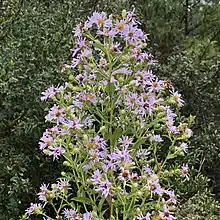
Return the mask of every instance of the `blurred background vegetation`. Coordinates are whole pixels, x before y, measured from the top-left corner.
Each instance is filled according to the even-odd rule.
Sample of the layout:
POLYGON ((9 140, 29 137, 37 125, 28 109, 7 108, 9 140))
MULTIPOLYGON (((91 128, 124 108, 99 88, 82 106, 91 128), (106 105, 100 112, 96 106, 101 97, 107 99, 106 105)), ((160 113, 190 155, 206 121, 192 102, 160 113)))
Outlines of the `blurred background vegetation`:
POLYGON ((196 122, 193 130, 195 134, 190 145, 188 157, 189 162, 194 171, 189 182, 175 184, 178 191, 180 204, 177 218, 185 220, 220 219, 220 206, 218 202, 220 198, 220 5, 219 0, 27 0, 0 0, 0 168, 0 220, 13 220, 23 213, 28 204, 32 201, 41 183, 53 182, 59 175, 61 170, 61 165, 50 160, 42 155, 38 148, 38 142, 45 128, 44 118, 46 105, 40 102, 40 93, 51 84, 58 84, 64 82, 66 78, 65 74, 60 71, 64 63, 70 61, 73 44, 72 34, 75 24, 89 16, 93 10, 103 10, 109 13, 121 13, 122 9, 130 10, 134 8, 142 23, 142 27, 149 35, 149 48, 159 62, 155 67, 155 72, 163 78, 170 79, 183 95, 186 104, 183 110, 184 115, 196 115, 196 122))

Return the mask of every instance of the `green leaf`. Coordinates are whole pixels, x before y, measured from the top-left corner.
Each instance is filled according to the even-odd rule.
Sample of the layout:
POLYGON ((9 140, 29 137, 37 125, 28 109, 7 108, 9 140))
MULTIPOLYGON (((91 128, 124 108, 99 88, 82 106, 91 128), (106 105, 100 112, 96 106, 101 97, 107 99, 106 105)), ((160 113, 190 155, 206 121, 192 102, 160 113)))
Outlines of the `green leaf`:
POLYGON ((106 86, 105 90, 108 94, 111 98, 112 97, 114 93, 115 89, 115 87, 113 83, 108 83, 106 86))
POLYGON ((75 197, 70 200, 73 200, 77 202, 79 202, 89 205, 94 205, 94 204, 90 199, 83 197, 75 197))
POLYGON ((136 147, 140 146, 146 142, 146 138, 141 138, 141 139, 137 141, 134 145, 134 147, 136 147))
POLYGON ((112 136, 113 146, 115 143, 122 134, 123 132, 121 128, 119 126, 115 131, 112 136))
POLYGON ((174 154, 171 154, 167 156, 167 160, 172 159, 178 156, 174 154))

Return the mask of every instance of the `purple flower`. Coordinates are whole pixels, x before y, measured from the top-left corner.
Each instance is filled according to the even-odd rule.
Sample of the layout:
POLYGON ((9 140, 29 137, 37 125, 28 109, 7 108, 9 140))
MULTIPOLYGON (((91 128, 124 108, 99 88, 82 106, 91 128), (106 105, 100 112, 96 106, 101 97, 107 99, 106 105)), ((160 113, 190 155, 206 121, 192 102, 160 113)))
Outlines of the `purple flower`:
POLYGON ((154 173, 152 168, 149 166, 145 167, 144 166, 144 170, 149 176, 150 174, 150 176, 154 173))
POLYGON ((132 161, 130 154, 130 151, 128 150, 128 146, 124 146, 122 150, 119 150, 117 147, 114 151, 111 155, 112 156, 110 156, 113 161, 114 159, 114 161, 117 166, 121 166, 120 165, 125 163, 126 164, 130 164, 132 161))
POLYGON ((116 171, 117 169, 117 164, 118 164, 115 160, 115 156, 111 154, 106 155, 109 157, 105 160, 104 159, 104 163, 102 169, 106 171, 107 172, 109 170, 116 171))
POLYGON ((47 98, 51 98, 55 96, 56 94, 56 92, 54 86, 53 86, 49 87, 49 88, 45 90, 46 91, 41 93, 42 95, 41 100, 43 101, 49 99, 47 98))
POLYGON ((48 186, 46 184, 42 184, 40 188, 40 192, 37 194, 39 197, 38 196, 39 200, 46 202, 48 201, 47 197, 48 191, 49 193, 48 186))
POLYGON ((75 58, 72 59, 72 63, 71 66, 73 70, 76 66, 77 68, 77 65, 81 62, 81 58, 79 57, 75 58))
POLYGON ((139 24, 140 26, 141 23, 135 19, 137 18, 137 17, 135 13, 134 14, 134 9, 133 11, 129 11, 128 10, 126 19, 128 22, 132 22, 134 24, 139 24))
POLYGON ((118 177, 118 179, 125 182, 130 179, 130 174, 129 170, 128 170, 124 168, 122 168, 122 170, 118 177))
POLYGON ((150 135, 150 141, 158 142, 160 142, 158 143, 163 142, 163 140, 160 135, 150 135))
POLYGON ((154 108, 154 104, 158 102, 163 101, 163 99, 162 98, 156 99, 154 95, 149 96, 148 99, 145 98, 146 94, 142 94, 139 101, 138 102, 139 107, 136 109, 136 113, 140 114, 142 116, 146 116, 148 112, 149 115, 153 114, 152 113, 154 108))
POLYGON ((92 163, 94 164, 107 156, 107 150, 105 149, 91 149, 93 150, 89 150, 89 151, 91 162, 92 163))
POLYGON ((77 46, 81 49, 82 47, 86 46, 86 39, 84 38, 78 38, 76 41, 77 46))
POLYGON ((119 20, 121 21, 117 20, 116 21, 116 22, 114 30, 118 33, 120 32, 121 33, 129 28, 129 27, 124 20, 119 20))
POLYGON ((86 92, 82 91, 84 92, 80 92, 79 95, 79 99, 83 101, 86 101, 93 102, 93 103, 97 101, 96 98, 96 97, 95 93, 86 92))
POLYGON ((41 138, 39 143, 40 147, 40 150, 43 150, 47 147, 51 145, 53 145, 54 140, 52 136, 51 137, 48 131, 47 131, 43 133, 43 137, 41 138))
POLYGON ((121 144, 122 147, 127 147, 133 144, 132 140, 133 142, 133 138, 129 138, 128 136, 122 136, 121 139, 120 137, 118 142, 121 144))
POLYGON ((189 169, 188 164, 185 165, 184 163, 183 166, 181 168, 181 173, 182 177, 185 177, 188 181, 189 179, 189 169))
POLYGON ((171 92, 173 97, 174 97, 177 102, 178 106, 181 107, 184 105, 184 102, 181 98, 181 93, 180 95, 177 91, 175 92, 173 91, 171 92))
POLYGON ((50 150, 49 155, 49 156, 53 156, 53 160, 58 159, 64 152, 65 154, 65 150, 60 146, 49 146, 48 149, 50 150))
POLYGON ((81 82, 85 82, 86 81, 88 77, 86 75, 78 74, 75 78, 77 81, 81 83, 81 82))
POLYGON ((75 129, 79 129, 83 127, 83 125, 82 125, 77 117, 76 116, 73 120, 69 120, 66 122, 63 123, 66 124, 69 129, 72 129, 70 128, 75 129))
POLYGON ((103 179, 102 176, 101 172, 97 169, 94 173, 91 178, 91 180, 94 185, 96 185, 95 191, 97 192, 101 192, 104 197, 107 197, 110 193, 111 182, 108 181, 108 179, 103 179))
POLYGON ((67 209, 65 208, 63 212, 63 216, 64 215, 66 219, 71 220, 80 220, 81 219, 79 214, 78 214, 77 210, 73 209, 67 209))
POLYGON ((104 27, 107 28, 111 28, 112 26, 112 20, 111 19, 107 19, 106 21, 105 19, 104 27))
POLYGON ((146 149, 139 149, 136 153, 136 155, 138 158, 142 157, 146 157, 151 153, 146 149))
POLYGON ((149 179, 147 182, 148 184, 147 186, 148 190, 154 194, 161 195, 163 194, 163 190, 160 185, 159 182, 159 180, 153 180, 149 179))
POLYGON ((64 120, 64 109, 56 105, 54 105, 50 110, 47 116, 46 115, 46 120, 49 121, 51 121, 56 120, 57 124, 57 125, 63 122, 64 120))
POLYGON ((156 92, 160 92, 163 87, 164 82, 160 80, 159 81, 157 77, 154 81, 151 80, 147 82, 147 85, 151 86, 148 88, 149 92, 156 91, 156 92))
POLYGON ((168 201, 169 202, 170 202, 176 205, 177 201, 175 194, 173 190, 166 190, 165 193, 170 197, 168 201))
POLYGON ((94 149, 103 150, 106 148, 107 144, 105 140, 99 136, 97 136, 93 138, 90 138, 87 145, 90 149, 94 149))
POLYGON ((33 214, 42 214, 42 208, 41 204, 34 203, 36 204, 31 203, 31 205, 27 210, 26 208, 26 212, 28 215, 29 216, 33 214))
POLYGON ((87 57, 92 54, 92 49, 86 48, 84 48, 81 52, 80 58, 83 59, 81 58, 87 57))
POLYGON ((93 219, 93 215, 92 212, 86 212, 88 213, 84 213, 83 216, 83 220, 92 220, 93 219))
POLYGON ((123 68, 118 69, 113 72, 112 73, 113 76, 119 74, 125 75, 129 75, 133 72, 127 68, 123 67, 123 68))
POLYGON ((101 192, 104 197, 106 198, 110 193, 110 188, 112 184, 110 184, 112 183, 108 181, 108 179, 102 181, 100 181, 95 190, 97 192, 101 192))
POLYGON ((81 23, 79 24, 78 24, 73 32, 75 37, 81 37, 84 29, 84 25, 81 23))
POLYGON ((92 174, 91 180, 93 183, 94 184, 99 184, 99 183, 101 180, 102 175, 100 171, 101 170, 96 169, 98 170, 95 170, 93 176, 92 174))
POLYGON ((125 40, 127 40, 130 44, 135 45, 136 45, 136 41, 140 40, 145 38, 145 36, 143 32, 143 31, 135 26, 131 25, 129 25, 128 28, 124 29, 122 33, 125 40))
POLYGON ((188 147, 187 143, 184 142, 180 144, 180 146, 185 153, 187 153, 188 147))
POLYGON ((185 132, 189 138, 193 136, 193 133, 191 129, 187 128, 186 127, 185 132))
POLYGON ((126 102, 125 100, 125 105, 126 105, 131 108, 132 108, 136 107, 134 106, 137 105, 138 99, 138 94, 136 93, 128 93, 125 98, 126 102))
POLYGON ((70 187, 70 185, 69 180, 63 179, 59 179, 61 180, 57 181, 57 187, 62 191, 64 189, 66 189, 70 187))
POLYGON ((107 15, 103 12, 101 13, 97 12, 93 12, 92 16, 88 18, 88 27, 91 28, 93 24, 96 24, 98 28, 102 27, 100 26, 104 24, 104 20, 106 16, 107 15))
POLYGON ((162 220, 170 220, 177 219, 172 215, 173 213, 174 212, 170 212, 167 205, 164 205, 164 209, 163 212, 159 211, 159 214, 162 220))
POLYGON ((150 215, 149 211, 145 216, 142 214, 141 214, 137 216, 135 216, 133 220, 150 220, 151 213, 150 215))

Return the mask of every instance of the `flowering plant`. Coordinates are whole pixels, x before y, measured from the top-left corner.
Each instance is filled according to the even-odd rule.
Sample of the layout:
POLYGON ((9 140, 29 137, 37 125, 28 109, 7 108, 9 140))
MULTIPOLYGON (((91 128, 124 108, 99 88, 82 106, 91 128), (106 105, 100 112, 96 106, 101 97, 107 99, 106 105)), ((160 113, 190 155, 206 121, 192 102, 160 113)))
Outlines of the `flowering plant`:
POLYGON ((94 12, 85 23, 78 24, 73 34, 76 38, 76 45, 72 55, 72 64, 64 67, 63 71, 69 74, 69 82, 62 86, 48 88, 42 95, 42 100, 48 100, 55 103, 46 117, 46 121, 53 123, 53 127, 47 129, 40 140, 40 149, 47 155, 52 156, 54 160, 63 156, 66 169, 61 173, 62 177, 55 184, 49 185, 43 184, 38 195, 41 203, 30 205, 22 219, 30 218, 33 214, 42 215, 44 220, 61 219, 75 220, 80 219, 88 220, 93 219, 127 219, 140 220, 159 219, 170 220, 175 219, 174 213, 177 202, 172 186, 171 177, 189 179, 188 165, 180 165, 178 158, 187 152, 187 140, 193 135, 191 130, 192 116, 188 119, 178 117, 179 111, 184 102, 169 80, 165 81, 158 79, 151 69, 155 62, 151 54, 146 51, 148 37, 138 26, 140 24, 136 19, 134 12, 123 11, 121 16, 117 16, 94 12), (53 207, 54 213, 49 217, 47 213, 48 207, 53 207))

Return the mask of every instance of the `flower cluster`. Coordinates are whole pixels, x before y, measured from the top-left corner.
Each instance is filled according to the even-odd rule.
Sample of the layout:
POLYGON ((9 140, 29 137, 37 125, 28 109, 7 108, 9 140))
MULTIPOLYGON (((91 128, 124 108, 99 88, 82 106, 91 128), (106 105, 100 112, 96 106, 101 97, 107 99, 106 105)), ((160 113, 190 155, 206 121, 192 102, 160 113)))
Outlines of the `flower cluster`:
POLYGON ((43 215, 45 219, 132 219, 136 220, 145 219, 155 219, 170 220, 175 219, 174 213, 177 202, 176 196, 167 180, 172 177, 180 178, 184 181, 189 179, 189 169, 187 164, 179 164, 179 157, 184 156, 188 148, 187 140, 192 136, 191 126, 191 119, 178 117, 180 108, 183 106, 184 102, 169 80, 161 80, 152 72, 152 66, 155 62, 152 55, 147 52, 147 45, 148 37, 140 28, 134 12, 127 12, 123 11, 121 16, 108 15, 103 12, 95 12, 85 22, 78 25, 74 31, 76 42, 75 47, 72 52, 72 63, 63 69, 69 76, 69 81, 64 86, 56 87, 52 86, 42 93, 42 100, 55 103, 45 118, 55 126, 46 130, 39 142, 40 148, 46 155, 52 156, 54 160, 64 156, 65 172, 62 172, 63 179, 50 186, 43 184, 38 195, 42 204, 33 204, 27 209, 26 216, 34 214, 43 215), (56 218, 48 217, 44 210, 44 206, 52 206, 55 211, 56 218))

